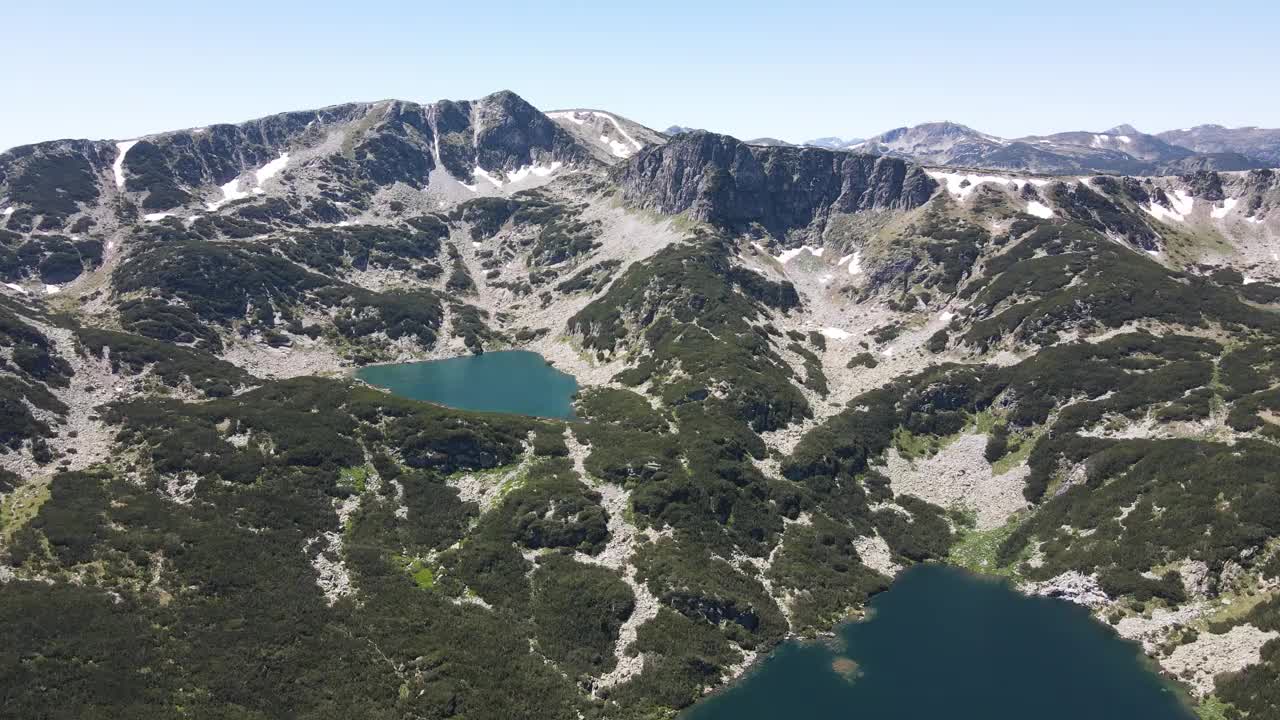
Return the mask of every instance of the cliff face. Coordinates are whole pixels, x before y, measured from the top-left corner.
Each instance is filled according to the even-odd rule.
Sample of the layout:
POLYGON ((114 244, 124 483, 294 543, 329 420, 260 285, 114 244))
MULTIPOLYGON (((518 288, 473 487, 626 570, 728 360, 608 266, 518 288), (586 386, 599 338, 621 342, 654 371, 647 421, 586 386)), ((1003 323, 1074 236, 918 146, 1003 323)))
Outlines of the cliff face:
POLYGON ((699 131, 680 135, 665 145, 646 148, 615 173, 625 200, 637 206, 667 214, 688 212, 696 219, 738 229, 757 224, 776 236, 811 227, 821 228, 833 213, 854 213, 872 210, 911 209, 925 203, 938 186, 920 167, 901 159, 860 155, 814 148, 751 146, 728 136, 699 131))

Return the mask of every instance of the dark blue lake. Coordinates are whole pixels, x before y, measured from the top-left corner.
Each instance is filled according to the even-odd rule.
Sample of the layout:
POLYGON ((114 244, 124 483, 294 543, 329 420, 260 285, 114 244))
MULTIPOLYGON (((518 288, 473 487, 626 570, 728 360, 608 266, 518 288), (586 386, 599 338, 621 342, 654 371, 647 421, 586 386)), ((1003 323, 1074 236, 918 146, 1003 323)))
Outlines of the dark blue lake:
POLYGON ((537 353, 525 351, 501 351, 435 361, 369 366, 358 370, 356 377, 373 385, 385 388, 398 395, 467 410, 501 412, 542 417, 567 419, 573 417, 571 403, 578 386, 574 377, 552 367, 537 353))
POLYGON ((1000 582, 945 566, 923 565, 905 571, 889 590, 872 599, 870 619, 842 626, 831 643, 785 643, 737 685, 698 704, 682 715, 682 720, 1061 720, 1195 720, 1170 684, 1149 669, 1136 645, 1125 642, 1079 607, 1061 601, 1022 596, 1000 582))

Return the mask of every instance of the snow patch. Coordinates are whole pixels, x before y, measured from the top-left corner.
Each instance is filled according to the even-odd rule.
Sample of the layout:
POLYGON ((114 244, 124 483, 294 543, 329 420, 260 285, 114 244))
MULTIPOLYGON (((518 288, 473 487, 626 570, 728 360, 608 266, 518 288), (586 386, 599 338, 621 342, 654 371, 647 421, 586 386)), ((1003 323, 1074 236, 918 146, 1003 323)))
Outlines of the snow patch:
POLYGON ((820 334, 821 334, 828 339, 835 340, 844 340, 852 337, 852 333, 849 332, 842 329, 831 327, 826 327, 819 330, 820 334))
POLYGON ((584 125, 587 119, 593 117, 604 119, 610 123, 616 133, 622 140, 613 139, 602 133, 599 138, 600 142, 608 148, 615 157, 626 158, 643 147, 643 144, 634 139, 622 126, 616 117, 604 112, 588 110, 578 110, 576 111, 559 111, 546 113, 548 118, 567 120, 577 125, 584 125))
POLYGON ((1054 214, 1053 210, 1044 204, 1036 200, 1032 200, 1028 202, 1026 210, 1028 214, 1045 219, 1052 218, 1054 214))
POLYGON ((44 290, 46 295, 54 295, 60 293, 62 288, 56 285, 45 285, 44 290))
POLYGON ((217 210, 222 205, 241 199, 248 197, 249 193, 239 190, 240 181, 240 177, 238 176, 220 187, 223 194, 223 199, 218 201, 207 203, 207 208, 211 211, 217 210))
POLYGON ((157 213, 150 213, 143 216, 144 220, 148 222, 155 222, 171 216, 171 213, 163 212, 159 212, 157 213))
POLYGON ((1141 207, 1144 211, 1160 220, 1170 220, 1176 222, 1183 222, 1192 211, 1194 207, 1194 198, 1182 190, 1177 190, 1169 198, 1171 207, 1167 208, 1157 202, 1151 202, 1141 207))
POLYGON ((257 184, 260 186, 272 178, 285 168, 289 159, 289 152, 284 152, 277 158, 269 162, 265 165, 254 172, 257 184))
POLYGON ((533 165, 525 166, 507 174, 507 181, 513 183, 519 182, 524 179, 530 176, 541 177, 548 177, 562 166, 561 161, 555 161, 546 166, 533 165))
POLYGON ((123 165, 126 155, 133 146, 137 144, 138 140, 132 140, 117 143, 118 154, 113 163, 113 172, 117 188, 123 188, 125 183, 125 178, 123 169, 123 165))
POLYGON ((962 200, 978 186, 985 183, 993 183, 1007 187, 1011 185, 1019 190, 1029 184, 1038 187, 1049 184, 1049 180, 1037 178, 1026 178, 1018 177, 945 172, 934 170, 926 170, 927 174, 936 180, 943 182, 948 192, 959 196, 962 200))
POLYGON ((488 181, 496 187, 500 188, 503 184, 502 180, 490 174, 478 165, 474 169, 473 174, 476 176, 488 181))
POLYGON ((289 158, 289 152, 284 152, 277 158, 253 171, 254 185, 249 191, 241 190, 242 176, 238 175, 230 181, 220 186, 224 198, 206 204, 207 210, 214 211, 225 204, 246 198, 251 194, 256 195, 266 194, 261 185, 276 175, 287 165, 289 158))
POLYGON ((545 114, 550 118, 555 119, 566 119, 578 125, 583 125, 586 121, 584 117, 579 117, 579 113, 574 111, 568 111, 566 112, 549 112, 545 114))
POLYGON ((6 207, 2 214, 6 217, 10 216, 14 213, 15 209, 14 207, 6 207))
POLYGON ((1223 202, 1222 207, 1214 207, 1211 211, 1211 217, 1218 219, 1225 218, 1238 203, 1240 201, 1236 198, 1226 198, 1223 202))
POLYGON ((1185 219, 1180 215, 1170 210, 1159 204, 1153 202, 1141 207, 1141 209, 1159 220, 1170 220, 1176 222, 1181 222, 1185 219))
POLYGON ((4 283, 5 287, 6 287, 20 294, 25 295, 28 293, 23 287, 13 283, 4 283))
POLYGON ((784 265, 792 259, 804 252, 808 252, 815 257, 821 257, 825 248, 809 246, 802 246, 799 248, 785 250, 779 255, 774 258, 779 262, 784 265))
POLYGON ((1191 214, 1194 207, 1194 198, 1183 190, 1176 190, 1170 200, 1175 211, 1184 217, 1191 214))
POLYGON ((611 148, 612 154, 617 157, 622 158, 626 158, 630 156, 631 152, 625 143, 610 138, 606 135, 602 134, 599 139, 601 143, 611 148))
POLYGON ((593 112, 592 114, 597 117, 601 117, 611 122, 617 132, 628 142, 633 146, 636 151, 642 149, 643 145, 627 133, 615 117, 607 113, 599 112, 593 112))
POLYGON ((842 258, 841 263, 848 262, 848 271, 850 275, 857 275, 862 272, 861 259, 861 251, 857 250, 851 255, 846 258, 842 258))

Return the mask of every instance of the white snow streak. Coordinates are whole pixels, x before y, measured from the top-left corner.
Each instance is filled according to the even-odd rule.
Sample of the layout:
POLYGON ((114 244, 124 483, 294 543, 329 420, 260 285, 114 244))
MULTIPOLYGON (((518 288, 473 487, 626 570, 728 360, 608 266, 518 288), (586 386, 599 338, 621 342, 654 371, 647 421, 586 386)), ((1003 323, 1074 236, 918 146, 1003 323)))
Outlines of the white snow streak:
POLYGON ((1044 204, 1035 200, 1030 200, 1027 206, 1027 212, 1034 216, 1046 219, 1050 218, 1054 216, 1053 210, 1044 204))
POLYGON ((550 112, 546 113, 548 117, 555 119, 566 119, 578 125, 583 125, 585 122, 585 118, 579 117, 579 113, 575 111, 569 111, 567 112, 550 112))
POLYGON ((240 181, 240 177, 236 177, 229 182, 219 187, 225 197, 221 200, 208 203, 207 207, 210 211, 217 210, 220 206, 233 201, 248 197, 249 193, 239 190, 240 181))
POLYGON ((277 158, 253 171, 254 181, 254 187, 249 191, 241 190, 242 176, 237 176, 227 183, 220 186, 223 196, 221 200, 211 202, 206 204, 208 210, 213 211, 225 204, 249 197, 250 193, 260 195, 265 192, 261 185, 278 174, 287 164, 289 159, 289 152, 284 152, 277 158))
POLYGON ((801 247, 793 249, 785 250, 779 255, 775 257, 778 262, 785 265, 788 262, 803 252, 807 252, 816 257, 821 257, 825 248, 806 246, 801 247))
POLYGON ((615 131, 623 140, 611 139, 608 135, 602 133, 599 138, 600 142, 609 148, 613 155, 622 159, 628 157, 634 152, 642 149, 643 145, 628 134, 616 117, 604 112, 587 110, 563 111, 545 113, 549 118, 569 120, 577 125, 584 125, 587 118, 592 117, 602 118, 612 124, 615 131))
POLYGON ((512 172, 507 174, 507 182, 516 183, 531 175, 537 177, 548 177, 562 166, 561 161, 555 161, 547 166, 531 165, 520 168, 512 172))
POLYGON ((1184 217, 1191 214, 1194 207, 1194 198, 1186 192, 1182 190, 1176 190, 1170 200, 1175 211, 1184 217))
POLYGON ((985 183, 993 183, 1007 187, 1011 185, 1016 189, 1020 189, 1028 184, 1039 187, 1050 183, 1046 179, 944 172, 933 170, 926 170, 927 174, 934 179, 944 183, 947 191, 959 196, 962 200, 978 186, 985 183))
POLYGON ((474 169, 473 174, 477 177, 483 178, 492 184, 496 187, 500 188, 503 184, 502 180, 490 174, 481 167, 477 165, 474 169))
POLYGON ((602 144, 610 147, 613 155, 620 158, 628 158, 631 153, 630 149, 623 142, 609 138, 606 134, 602 134, 599 139, 602 144))
POLYGON ((155 222, 171 216, 171 213, 163 212, 153 213, 147 214, 143 216, 144 220, 148 222, 155 222))
POLYGON ((640 150, 643 146, 626 132, 616 118, 610 114, 599 112, 592 112, 595 117, 603 117, 612 123, 616 131, 627 141, 633 146, 636 151, 640 150))
POLYGON ((824 327, 819 332, 826 338, 834 340, 844 340, 852 337, 852 334, 842 329, 831 327, 824 327))
POLYGON ((1216 207, 1211 210, 1211 216, 1218 219, 1225 218, 1230 212, 1240 201, 1236 198, 1226 198, 1223 202, 1223 206, 1220 208, 1216 207))
POLYGON ((6 287, 20 294, 26 295, 27 291, 22 287, 16 284, 10 283, 4 283, 5 287, 6 287))
POLYGON ((289 152, 284 152, 278 158, 267 163, 267 164, 255 171, 256 182, 259 187, 264 183, 269 180, 285 168, 289 159, 289 152))
POLYGON ((842 257, 837 264, 837 266, 848 263, 848 274, 853 275, 860 274, 862 270, 860 261, 861 257, 861 251, 857 249, 854 253, 842 257))
POLYGON ((113 163, 113 172, 117 188, 123 188, 125 183, 125 178, 123 169, 123 165, 126 155, 133 146, 137 144, 138 140, 132 140, 117 143, 118 154, 113 163))
POLYGON ((1184 191, 1178 189, 1169 199, 1172 208, 1167 208, 1154 201, 1141 208, 1157 219, 1183 222, 1191 212, 1194 206, 1194 199, 1184 191))

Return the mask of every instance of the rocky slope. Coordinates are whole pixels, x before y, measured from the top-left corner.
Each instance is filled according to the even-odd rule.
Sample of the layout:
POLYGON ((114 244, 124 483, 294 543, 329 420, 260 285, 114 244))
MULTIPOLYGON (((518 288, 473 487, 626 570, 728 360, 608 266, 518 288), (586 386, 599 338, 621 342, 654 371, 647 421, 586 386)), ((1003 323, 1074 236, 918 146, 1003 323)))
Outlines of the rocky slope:
MULTIPOLYGON (((931 559, 1007 576, 1026 590, 1077 601, 1138 643, 1199 702, 1230 717, 1266 718, 1280 703, 1280 521, 1274 478, 1280 374, 1280 177, 1268 170, 1119 176, 925 168, 903 158, 749 143, 699 130, 666 137, 599 109, 542 113, 508 92, 469 102, 354 104, 124 142, 63 141, 16 149, 0 159, 0 624, 8 645, 0 664, 8 711, 18 716, 239 717, 637 718, 670 715, 727 682, 788 635, 816 636, 862 608, 901 568, 931 559), (395 398, 348 379, 349 369, 370 362, 434 358, 504 348, 532 348, 579 378, 578 423, 468 413, 395 398)), ((947 153, 998 142, 952 127, 947 153)))
POLYGON ((666 145, 647 149, 615 174, 624 199, 635 206, 668 214, 688 213, 692 218, 734 228, 758 225, 773 236, 784 237, 793 230, 820 230, 831 216, 875 210, 909 210, 920 205, 932 194, 936 186, 919 168, 899 160, 808 148, 752 146, 727 136, 698 131, 679 135, 666 145))

